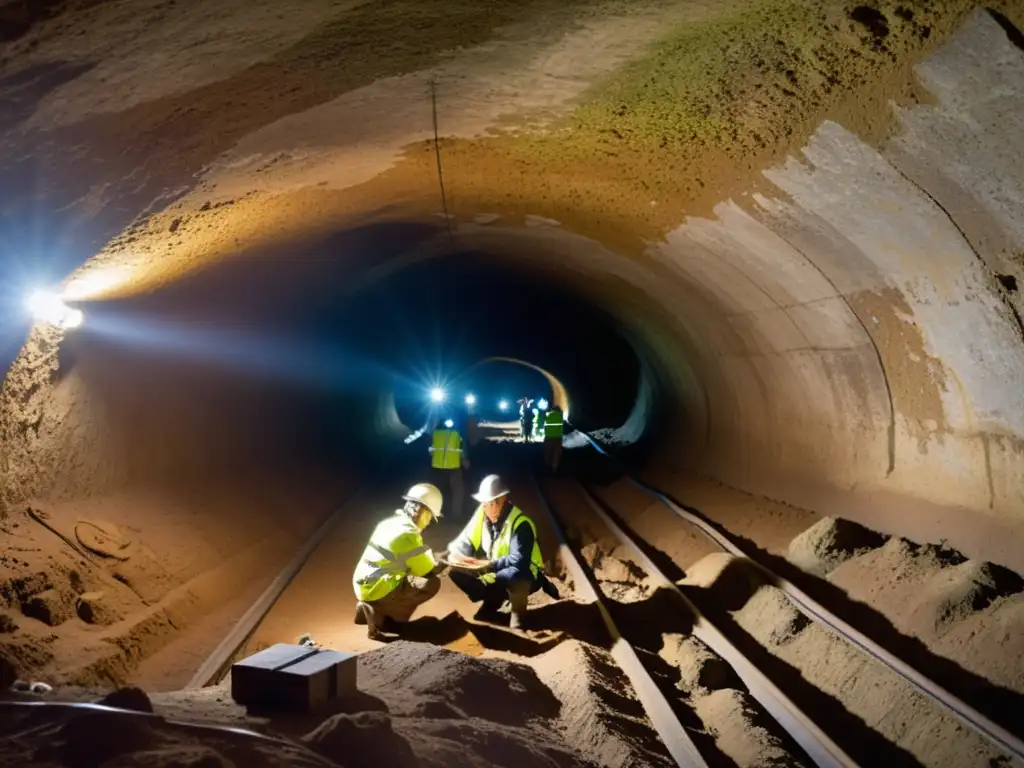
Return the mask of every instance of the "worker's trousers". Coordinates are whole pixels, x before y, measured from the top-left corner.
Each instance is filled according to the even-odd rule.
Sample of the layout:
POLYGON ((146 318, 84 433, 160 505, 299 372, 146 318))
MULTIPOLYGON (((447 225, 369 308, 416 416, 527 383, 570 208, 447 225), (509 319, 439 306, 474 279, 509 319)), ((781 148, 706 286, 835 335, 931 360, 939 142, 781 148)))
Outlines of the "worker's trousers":
POLYGON ((409 575, 397 588, 380 599, 369 603, 373 607, 375 616, 379 619, 389 618, 397 622, 407 622, 419 606, 436 596, 441 586, 440 578, 436 576, 421 577, 409 575))
POLYGON ((483 602, 485 607, 498 610, 507 598, 510 603, 512 612, 519 614, 526 612, 529 595, 537 588, 534 581, 517 579, 489 584, 482 582, 478 576, 452 570, 450 574, 452 582, 469 597, 472 602, 483 602))
POLYGON ((433 469, 434 480, 439 487, 446 491, 442 511, 452 519, 462 521, 468 519, 464 507, 464 471, 461 467, 456 469, 433 469))
POLYGON ((556 437, 552 438, 546 438, 544 442, 544 458, 545 464, 553 473, 557 473, 563 451, 563 441, 562 437, 556 437))

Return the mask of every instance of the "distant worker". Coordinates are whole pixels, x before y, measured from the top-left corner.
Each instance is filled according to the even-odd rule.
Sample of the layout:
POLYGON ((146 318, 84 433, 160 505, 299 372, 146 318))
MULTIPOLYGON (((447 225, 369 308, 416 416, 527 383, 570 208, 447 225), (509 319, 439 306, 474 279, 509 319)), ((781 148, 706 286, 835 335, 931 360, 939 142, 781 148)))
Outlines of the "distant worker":
POLYGON ((471 409, 466 418, 466 439, 470 446, 475 446, 479 443, 480 437, 480 432, 479 423, 474 412, 471 409))
POLYGON ((433 432, 430 449, 432 471, 437 485, 446 486, 450 492, 451 504, 455 519, 461 519, 463 513, 464 497, 464 469, 469 468, 469 461, 464 440, 451 419, 438 423, 433 432))
POLYGON ((416 608, 436 595, 440 587, 440 578, 446 567, 439 564, 423 541, 422 532, 430 523, 441 518, 442 494, 435 485, 421 483, 413 486, 403 497, 405 506, 377 525, 356 567, 352 582, 358 599, 355 620, 356 625, 366 625, 368 639, 379 639, 381 630, 400 633, 404 624, 409 621, 416 608))
POLYGON ((557 474, 563 451, 564 418, 560 407, 556 404, 551 406, 546 413, 544 423, 544 458, 545 464, 553 473, 557 474))
POLYGON ((529 442, 533 427, 531 405, 532 407, 532 400, 524 397, 518 401, 520 408, 520 422, 521 436, 524 443, 529 442))
POLYGON ((558 592, 543 572, 543 563, 536 524, 511 502, 509 489, 498 475, 488 475, 482 482, 478 492, 472 496, 480 504, 458 538, 449 544, 447 554, 451 580, 474 602, 481 602, 481 606, 474 616, 476 620, 492 622, 498 620, 504 601, 509 600, 511 610, 510 627, 516 629, 523 627, 529 595, 540 589, 557 598, 558 592))
POLYGON ((541 437, 543 424, 543 412, 536 406, 534 406, 531 411, 532 416, 531 425, 531 441, 536 441, 541 437))

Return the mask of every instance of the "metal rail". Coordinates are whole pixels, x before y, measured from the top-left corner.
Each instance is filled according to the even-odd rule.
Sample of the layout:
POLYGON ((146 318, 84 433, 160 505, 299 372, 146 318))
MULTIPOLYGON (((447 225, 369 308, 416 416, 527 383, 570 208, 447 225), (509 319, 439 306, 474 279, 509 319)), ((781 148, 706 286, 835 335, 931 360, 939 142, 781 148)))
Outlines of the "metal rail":
POLYGON ((729 640, 685 595, 671 579, 665 575, 646 554, 632 536, 619 526, 617 522, 603 510, 593 497, 582 485, 574 481, 582 497, 620 542, 630 548, 649 576, 669 589, 694 617, 693 635, 730 664, 753 696, 820 768, 852 768, 858 765, 807 715, 794 703, 729 640))
POLYGON ((610 653, 630 681, 642 706, 669 753, 678 765, 687 768, 708 768, 708 765, 685 730, 655 682, 650 676, 632 647, 619 631, 605 605, 601 595, 568 545, 565 535, 548 502, 532 474, 530 481, 559 541, 559 554, 572 576, 577 594, 596 605, 612 641, 610 653))
MULTIPOLYGON (((827 627, 910 683, 924 695, 941 706, 972 730, 1000 750, 1024 762, 1024 741, 887 650, 820 604, 796 586, 744 552, 728 537, 697 514, 681 507, 662 492, 626 474, 632 484, 656 498, 682 520, 694 526, 725 551, 745 560, 767 577, 772 585, 784 592, 797 608, 809 618, 827 627)), ((613 457, 586 433, 580 432, 594 448, 608 459, 613 457)))
POLYGON ((190 680, 185 689, 198 689, 218 682, 225 673, 228 666, 239 650, 252 634, 312 554, 362 492, 361 488, 331 514, 312 535, 267 588, 246 612, 206 659, 190 680))

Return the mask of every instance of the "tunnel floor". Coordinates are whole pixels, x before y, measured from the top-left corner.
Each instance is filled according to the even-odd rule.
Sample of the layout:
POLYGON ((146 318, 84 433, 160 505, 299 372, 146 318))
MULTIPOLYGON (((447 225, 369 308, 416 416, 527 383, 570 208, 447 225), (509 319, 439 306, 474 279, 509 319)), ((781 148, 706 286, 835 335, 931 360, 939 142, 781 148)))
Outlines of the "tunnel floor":
MULTIPOLYGON (((493 442, 483 461, 488 468, 516 453, 508 475, 516 503, 533 514, 561 600, 531 596, 532 625, 527 632, 471 620, 475 608, 447 579, 439 596, 419 610, 406 632, 378 643, 353 623, 352 569, 371 528, 421 472, 405 471, 352 497, 344 521, 331 531, 241 648, 239 658, 308 633, 320 646, 360 653, 360 699, 341 699, 336 710, 309 716, 250 713, 230 700, 229 680, 198 690, 181 690, 205 658, 283 566, 288 546, 235 561, 235 589, 203 595, 203 579, 226 574, 223 564, 170 589, 165 596, 109 625, 104 642, 118 650, 84 666, 101 628, 72 617, 49 630, 30 638, 36 652, 52 654, 33 674, 58 686, 51 700, 104 701, 130 709, 151 707, 165 719, 238 726, 293 738, 314 753, 345 765, 364 738, 386 736, 397 765, 412 755, 424 765, 440 765, 464 748, 458 742, 472 731, 475 745, 459 764, 558 765, 672 764, 646 717, 629 694, 631 684, 616 665, 592 604, 573 601, 574 586, 560 562, 523 454, 539 447, 493 442)), ((850 523, 749 496, 699 478, 677 478, 672 489, 752 555, 805 588, 860 629, 993 717, 1003 717, 1024 699, 1021 580, 998 566, 968 560, 952 550, 879 534, 850 523)), ((776 588, 759 580, 625 479, 606 472, 593 491, 646 544, 693 602, 806 710, 815 714, 857 761, 915 765, 988 765, 1001 756, 910 686, 842 640, 798 615, 776 588)), ((586 475, 595 458, 570 457, 568 477, 539 477, 539 487, 641 656, 711 765, 809 765, 808 758, 749 692, 664 604, 643 569, 583 503, 572 474, 586 475)), ((247 760, 302 760, 282 745, 225 745, 222 734, 204 735, 201 749, 172 726, 146 724, 144 743, 169 758, 193 750, 247 760)), ((57 717, 71 747, 110 758, 142 753, 136 742, 93 738, 67 714, 57 717)), ((22 759, 39 744, 10 735, 49 721, 39 713, 2 720, 0 757, 22 759)), ((469 507, 427 530, 426 542, 439 550, 457 534, 469 507)), ((94 509, 80 508, 94 528, 112 533, 148 528, 136 499, 133 522, 116 529, 94 509)), ((60 536, 60 510, 34 514, 56 548, 72 549, 60 536)), ((111 733, 138 731, 131 715, 110 715, 111 733)), ((116 541, 78 528, 91 548, 116 550, 116 541)), ((146 587, 143 566, 131 582, 136 590, 146 587)), ((30 652, 23 633, 16 635, 23 655, 30 652)), ((103 605, 94 592, 78 601, 103 605)), ((488 469, 474 467, 468 485, 488 469)))

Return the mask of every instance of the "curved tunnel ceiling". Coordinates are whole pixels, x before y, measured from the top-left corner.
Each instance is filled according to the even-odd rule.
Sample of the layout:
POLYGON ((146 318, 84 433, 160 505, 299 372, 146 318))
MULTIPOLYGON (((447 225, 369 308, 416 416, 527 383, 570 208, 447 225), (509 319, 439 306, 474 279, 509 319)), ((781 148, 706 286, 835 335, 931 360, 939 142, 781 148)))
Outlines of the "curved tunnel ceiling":
MULTIPOLYGON (((560 338, 523 353, 484 345, 472 354, 518 357, 550 370, 585 404, 627 418, 646 375, 666 413, 657 461, 665 468, 699 470, 741 489, 859 519, 924 541, 944 537, 965 551, 1018 567, 1024 503, 1024 393, 1024 352, 1017 281, 1024 280, 1023 168, 1024 60, 1016 30, 1024 16, 1014 3, 995 3, 997 16, 952 0, 910 12, 879 2, 885 25, 863 23, 842 4, 812 3, 821 25, 807 28, 808 7, 731 6, 701 14, 682 2, 629 13, 571 9, 537 27, 542 9, 528 2, 437 39, 443 51, 412 48, 404 64, 357 65, 340 81, 313 55, 337 19, 314 20, 249 65, 212 74, 192 89, 169 83, 155 104, 131 76, 116 97, 89 100, 108 65, 102 57, 89 70, 65 71, 5 137, 11 158, 33 157, 30 170, 49 182, 30 201, 15 188, 30 168, 17 162, 4 173, 8 209, 64 216, 47 239, 76 235, 61 251, 70 263, 107 244, 67 285, 91 315, 115 312, 117 296, 159 307, 160 297, 206 281, 207 298, 190 300, 229 320, 245 307, 271 325, 291 312, 297 329, 319 290, 351 310, 364 301, 363 325, 379 298, 416 275, 424 297, 445 292, 445 269, 490 270, 487 285, 520 280, 549 301, 576 302, 598 319, 564 332, 542 322, 534 338, 560 338), (597 363, 556 365, 576 345, 608 348, 609 372, 630 369, 619 388, 576 385, 597 363), (430 83, 436 83, 440 143, 432 143, 430 83), (73 157, 63 147, 82 144, 93 150, 73 157), (143 300, 129 297, 171 283, 143 300)), ((82 467, 68 459, 66 433, 88 395, 70 374, 52 379, 53 342, 38 330, 9 375, 4 391, 5 502, 52 490, 55 476, 69 494, 82 467), (24 467, 51 467, 40 479, 24 467)), ((480 301, 478 312, 506 311, 480 301)))
POLYGON ((498 356, 482 359, 471 366, 463 373, 470 373, 478 367, 491 363, 504 362, 527 367, 541 374, 547 382, 551 391, 550 404, 558 406, 567 419, 570 414, 570 403, 568 391, 563 383, 553 374, 547 370, 524 360, 498 356))

